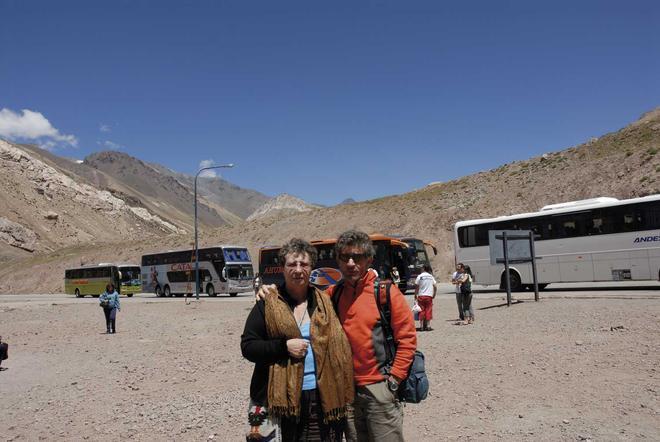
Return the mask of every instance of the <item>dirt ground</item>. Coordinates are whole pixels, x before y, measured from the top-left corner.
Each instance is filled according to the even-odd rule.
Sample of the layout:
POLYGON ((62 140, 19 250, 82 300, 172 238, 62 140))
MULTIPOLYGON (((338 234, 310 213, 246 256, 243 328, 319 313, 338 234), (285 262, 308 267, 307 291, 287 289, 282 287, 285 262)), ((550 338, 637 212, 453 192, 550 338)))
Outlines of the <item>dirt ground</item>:
MULTIPOLYGON (((10 345, 10 358, 1 365, 8 368, 0 373, 0 440, 244 440, 249 382, 253 365, 241 357, 239 343, 244 321, 252 304, 252 297, 204 299, 186 306, 184 299, 122 298, 117 335, 105 335, 103 314, 94 299, 74 300, 61 296, 42 302, 0 302, 0 334, 10 345)), ((436 299, 434 331, 419 334, 419 348, 425 352, 432 392, 425 403, 405 406, 405 433, 407 441, 474 440, 558 441, 563 440, 660 440, 660 292, 654 296, 631 299, 604 298, 600 299, 556 298, 501 307, 501 298, 476 298, 477 322, 471 326, 455 326, 456 306, 449 294, 436 299)))

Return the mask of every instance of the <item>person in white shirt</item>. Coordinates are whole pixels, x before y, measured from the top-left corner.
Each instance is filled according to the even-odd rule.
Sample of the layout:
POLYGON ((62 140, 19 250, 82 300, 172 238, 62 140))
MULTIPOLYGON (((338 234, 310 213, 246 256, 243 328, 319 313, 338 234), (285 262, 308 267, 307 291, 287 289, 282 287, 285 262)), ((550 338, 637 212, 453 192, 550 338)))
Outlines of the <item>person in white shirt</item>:
POLYGON ((437 292, 436 281, 431 273, 431 268, 429 264, 424 265, 424 271, 415 279, 415 300, 422 309, 419 313, 419 319, 422 331, 431 331, 433 330, 430 325, 432 318, 433 299, 435 298, 437 292))

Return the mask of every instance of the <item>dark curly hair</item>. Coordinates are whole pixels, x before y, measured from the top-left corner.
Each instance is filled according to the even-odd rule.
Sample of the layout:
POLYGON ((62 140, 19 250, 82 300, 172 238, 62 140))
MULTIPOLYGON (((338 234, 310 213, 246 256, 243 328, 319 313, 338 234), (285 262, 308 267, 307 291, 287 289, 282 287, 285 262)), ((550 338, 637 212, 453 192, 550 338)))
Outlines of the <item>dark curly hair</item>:
POLYGON ((307 254, 309 257, 311 267, 314 268, 318 257, 318 253, 315 247, 310 244, 309 242, 299 238, 293 238, 282 246, 278 254, 279 257, 282 263, 284 263, 287 255, 307 254))
POLYGON ((337 257, 345 247, 357 247, 363 250, 366 255, 370 258, 375 256, 375 250, 372 242, 367 234, 361 231, 355 230, 348 230, 340 235, 335 245, 335 252, 337 257))

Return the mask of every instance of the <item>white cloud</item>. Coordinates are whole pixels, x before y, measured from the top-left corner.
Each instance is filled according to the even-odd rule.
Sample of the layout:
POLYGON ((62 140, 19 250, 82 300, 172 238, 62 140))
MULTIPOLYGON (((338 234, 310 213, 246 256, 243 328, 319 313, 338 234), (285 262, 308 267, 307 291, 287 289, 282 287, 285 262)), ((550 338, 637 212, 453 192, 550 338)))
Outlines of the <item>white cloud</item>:
POLYGON ((57 142, 50 140, 43 142, 40 145, 41 148, 48 151, 54 151, 57 146, 57 142))
POLYGON ((111 128, 110 125, 101 123, 99 127, 99 131, 101 132, 105 132, 106 133, 111 132, 111 128))
MULTIPOLYGON (((202 172, 199 176, 201 177, 208 178, 212 178, 217 177, 220 175, 215 171, 218 169, 213 169, 211 170, 207 170, 202 172)), ((215 164, 214 160, 210 159, 206 160, 202 160, 199 164, 199 169, 203 169, 202 168, 214 166, 215 164)))
POLYGON ((61 145, 77 146, 78 142, 77 138, 72 135, 63 134, 57 129, 39 112, 24 109, 20 112, 15 112, 6 108, 0 109, 0 136, 4 136, 13 140, 23 140, 36 141, 45 149, 52 150, 61 145))
POLYGON ((124 148, 125 147, 121 145, 110 140, 103 140, 101 141, 97 141, 97 145, 98 145, 107 149, 114 150, 120 150, 124 148))

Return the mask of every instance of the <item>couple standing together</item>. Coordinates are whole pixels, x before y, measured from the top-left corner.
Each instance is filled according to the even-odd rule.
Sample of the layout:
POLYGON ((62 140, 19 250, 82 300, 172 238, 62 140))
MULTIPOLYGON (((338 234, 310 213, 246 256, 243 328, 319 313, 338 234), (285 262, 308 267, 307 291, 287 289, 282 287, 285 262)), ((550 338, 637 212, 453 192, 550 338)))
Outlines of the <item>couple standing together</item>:
POLYGON ((247 319, 241 341, 242 355, 255 364, 250 389, 251 406, 249 417, 252 428, 247 440, 322 441, 341 441, 344 435, 348 441, 403 441, 403 411, 397 395, 399 385, 406 377, 416 349, 416 333, 410 309, 403 295, 393 284, 390 288, 391 310, 390 323, 397 348, 393 362, 388 364, 385 347, 386 334, 376 300, 376 286, 379 282, 374 272, 369 271, 376 251, 366 233, 352 230, 344 233, 338 238, 335 248, 338 264, 343 276, 343 282, 322 292, 309 284, 309 277, 317 258, 317 250, 305 240, 292 239, 280 249, 280 256, 284 264, 284 284, 278 287, 265 285, 259 292, 258 300, 247 319))

